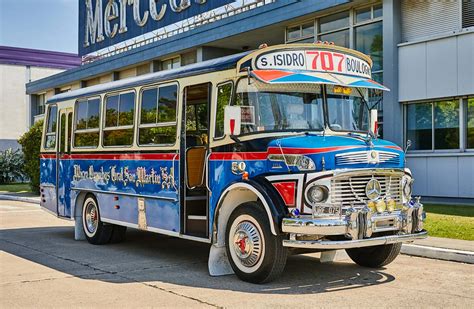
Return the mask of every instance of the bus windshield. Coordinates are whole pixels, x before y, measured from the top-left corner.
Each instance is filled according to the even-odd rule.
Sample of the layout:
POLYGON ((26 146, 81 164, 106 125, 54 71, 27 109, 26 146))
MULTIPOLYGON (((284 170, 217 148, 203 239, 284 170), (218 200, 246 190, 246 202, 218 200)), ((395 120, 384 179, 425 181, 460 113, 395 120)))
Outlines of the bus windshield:
POLYGON ((237 89, 237 93, 235 105, 240 106, 242 111, 241 128, 241 134, 245 134, 257 132, 286 131, 322 131, 324 127, 323 104, 321 88, 319 85, 307 85, 297 84, 275 85, 261 83, 252 79, 250 85, 247 79, 241 79, 238 84, 237 89))
MULTIPOLYGON (((283 131, 322 131, 326 127, 324 114, 322 85, 316 84, 267 84, 251 79, 241 79, 238 84, 235 105, 241 106, 241 134, 246 134, 260 132, 283 131)), ((367 132, 369 127, 369 112, 362 96, 366 97, 367 89, 362 89, 358 91, 354 88, 326 85, 328 121, 327 125, 331 130, 336 131, 367 132)))

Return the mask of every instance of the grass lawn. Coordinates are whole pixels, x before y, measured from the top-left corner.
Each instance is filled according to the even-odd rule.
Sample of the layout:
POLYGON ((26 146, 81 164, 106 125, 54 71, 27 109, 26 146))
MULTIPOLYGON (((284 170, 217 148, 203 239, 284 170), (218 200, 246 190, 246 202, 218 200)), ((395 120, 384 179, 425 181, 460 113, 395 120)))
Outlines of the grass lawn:
POLYGON ((425 204, 424 208, 427 214, 427 218, 424 226, 430 236, 468 240, 474 240, 474 206, 439 205, 425 204))
POLYGON ((0 192, 20 193, 31 192, 31 191, 30 187, 28 183, 13 183, 9 184, 0 184, 0 192))

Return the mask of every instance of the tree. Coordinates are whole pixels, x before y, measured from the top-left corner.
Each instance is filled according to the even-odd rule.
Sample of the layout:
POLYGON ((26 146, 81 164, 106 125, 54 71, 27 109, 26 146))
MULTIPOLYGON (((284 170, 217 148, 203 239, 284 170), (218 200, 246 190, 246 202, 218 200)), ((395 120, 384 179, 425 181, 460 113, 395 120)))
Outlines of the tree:
POLYGON ((40 176, 40 151, 42 135, 43 127, 43 122, 42 120, 35 123, 26 133, 22 135, 18 141, 21 144, 25 162, 24 167, 24 172, 29 176, 30 180, 30 185, 33 192, 39 194, 40 176))

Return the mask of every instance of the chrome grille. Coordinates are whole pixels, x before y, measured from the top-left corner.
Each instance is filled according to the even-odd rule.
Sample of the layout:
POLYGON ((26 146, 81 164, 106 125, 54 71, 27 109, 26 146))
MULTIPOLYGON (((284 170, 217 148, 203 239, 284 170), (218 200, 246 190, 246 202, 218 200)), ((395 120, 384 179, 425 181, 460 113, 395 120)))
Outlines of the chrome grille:
POLYGON ((400 158, 399 154, 393 152, 379 151, 359 151, 357 152, 353 152, 338 154, 335 155, 337 165, 363 164, 369 164, 386 163, 398 165, 400 162, 400 158), (371 153, 375 153, 377 157, 373 158, 371 157, 371 153))
POLYGON ((347 176, 342 175, 334 177, 331 182, 331 203, 342 204, 343 207, 353 206, 360 207, 365 205, 369 202, 369 198, 366 196, 365 189, 368 182, 373 178, 377 179, 379 181, 381 188, 381 198, 396 200, 397 205, 402 203, 402 198, 401 179, 403 174, 399 173, 385 174, 378 174, 353 175, 347 176))

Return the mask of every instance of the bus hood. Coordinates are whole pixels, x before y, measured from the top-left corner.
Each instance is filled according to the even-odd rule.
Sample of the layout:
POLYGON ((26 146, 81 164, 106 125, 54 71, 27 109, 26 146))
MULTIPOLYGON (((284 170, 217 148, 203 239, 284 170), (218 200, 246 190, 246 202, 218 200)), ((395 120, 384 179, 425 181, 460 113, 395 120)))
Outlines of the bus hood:
POLYGON ((293 172, 302 171, 312 162, 306 159, 311 159, 314 164, 312 170, 318 171, 335 169, 370 168, 404 168, 404 153, 401 148, 393 143, 379 139, 368 140, 364 137, 357 135, 346 136, 320 135, 308 134, 303 136, 297 136, 281 138, 271 141, 268 145, 268 169, 272 172, 281 172, 288 171, 288 167, 293 172))

